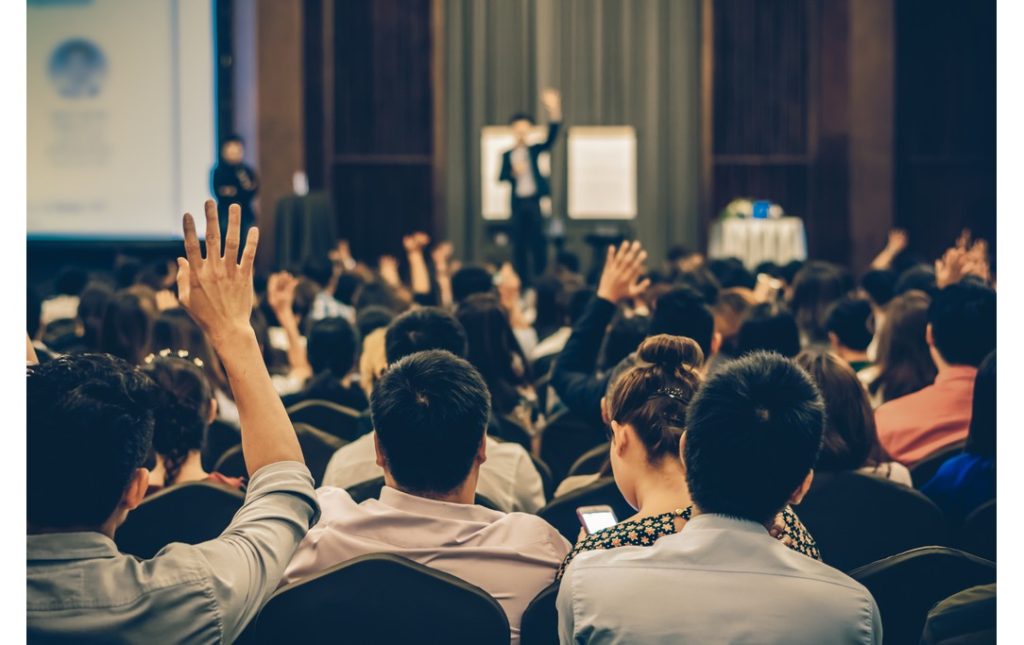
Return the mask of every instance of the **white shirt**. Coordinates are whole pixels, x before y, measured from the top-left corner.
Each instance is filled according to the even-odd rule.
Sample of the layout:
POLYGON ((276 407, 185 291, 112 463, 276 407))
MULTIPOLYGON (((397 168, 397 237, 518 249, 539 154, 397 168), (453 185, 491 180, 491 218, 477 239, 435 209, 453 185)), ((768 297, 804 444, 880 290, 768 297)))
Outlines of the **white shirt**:
POLYGON ((761 644, 882 643, 882 627, 877 605, 868 591, 859 583, 832 567, 789 549, 755 522, 703 513, 690 520, 678 534, 662 537, 650 547, 625 547, 581 553, 570 563, 562 580, 557 601, 560 643, 646 643, 754 643, 761 644))
POLYGON ((505 611, 510 623, 512 643, 518 643, 521 616, 531 600, 554 580, 558 567, 572 548, 555 528, 537 516, 520 513, 507 514, 475 505, 452 503, 419 497, 385 486, 378 500, 373 498, 357 505, 343 488, 323 487, 317 491, 321 512, 320 522, 303 539, 285 573, 283 584, 314 574, 341 562, 369 553, 384 552, 401 556, 455 576, 479 587, 495 598, 505 611))
POLYGON ((524 198, 533 196, 537 191, 536 184, 530 162, 530 157, 528 149, 525 145, 518 145, 511 152, 512 171, 516 178, 516 184, 515 193, 517 197, 524 198), (520 172, 517 167, 522 169, 520 172))
MULTIPOLYGON (((481 465, 476 492, 486 497, 503 511, 534 513, 545 504, 542 479, 525 449, 520 444, 509 442, 500 442, 488 436, 486 446, 486 461, 481 465)), ((374 433, 371 432, 337 450, 329 462, 322 482, 324 486, 348 488, 384 475, 383 471, 376 463, 376 454, 374 446, 374 433)))

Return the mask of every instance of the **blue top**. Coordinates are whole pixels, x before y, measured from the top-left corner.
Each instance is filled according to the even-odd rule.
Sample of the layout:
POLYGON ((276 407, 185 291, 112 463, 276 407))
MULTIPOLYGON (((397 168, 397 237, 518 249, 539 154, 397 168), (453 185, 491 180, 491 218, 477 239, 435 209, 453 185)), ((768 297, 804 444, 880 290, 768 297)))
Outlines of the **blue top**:
POLYGON ((934 501, 947 515, 951 520, 962 521, 972 510, 996 497, 996 488, 995 459, 964 452, 949 459, 939 468, 934 477, 922 487, 921 491, 934 501))

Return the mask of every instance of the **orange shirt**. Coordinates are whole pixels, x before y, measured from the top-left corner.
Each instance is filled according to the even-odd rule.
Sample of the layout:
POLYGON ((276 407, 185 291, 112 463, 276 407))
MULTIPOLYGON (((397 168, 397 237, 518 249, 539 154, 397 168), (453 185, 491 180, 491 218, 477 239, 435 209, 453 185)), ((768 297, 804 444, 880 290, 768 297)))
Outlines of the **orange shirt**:
POLYGON ((973 392, 976 368, 968 366, 952 366, 939 371, 934 384, 926 387, 919 391, 885 403, 876 410, 875 417, 879 440, 885 449, 894 460, 910 466, 937 451, 955 442, 966 440, 971 416, 973 392))

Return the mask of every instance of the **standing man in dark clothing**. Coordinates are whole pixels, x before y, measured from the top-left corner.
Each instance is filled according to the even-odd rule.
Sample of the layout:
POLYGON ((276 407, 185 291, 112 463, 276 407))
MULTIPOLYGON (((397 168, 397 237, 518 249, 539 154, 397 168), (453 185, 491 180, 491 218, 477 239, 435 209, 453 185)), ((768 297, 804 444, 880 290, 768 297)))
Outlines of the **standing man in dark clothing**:
POLYGON ((241 229, 243 238, 248 229, 256 224, 252 203, 259 190, 259 179, 254 169, 244 163, 244 141, 239 135, 230 135, 223 140, 220 150, 220 160, 211 173, 211 181, 213 193, 217 201, 222 239, 226 236, 228 217, 228 205, 237 203, 241 210, 241 229))
POLYGON ((541 153, 550 149, 557 137, 562 119, 560 94, 557 90, 549 89, 543 92, 541 99, 549 118, 548 135, 545 141, 539 144, 529 145, 526 140, 534 123, 532 116, 522 113, 511 116, 510 122, 515 138, 515 147, 503 153, 500 181, 508 181, 512 186, 511 205, 511 216, 514 265, 524 284, 529 284, 533 277, 541 275, 545 271, 547 260, 547 245, 543 230, 543 219, 540 206, 540 198, 551 195, 549 181, 539 171, 538 158, 541 153), (529 255, 532 255, 533 271, 529 265, 529 255))

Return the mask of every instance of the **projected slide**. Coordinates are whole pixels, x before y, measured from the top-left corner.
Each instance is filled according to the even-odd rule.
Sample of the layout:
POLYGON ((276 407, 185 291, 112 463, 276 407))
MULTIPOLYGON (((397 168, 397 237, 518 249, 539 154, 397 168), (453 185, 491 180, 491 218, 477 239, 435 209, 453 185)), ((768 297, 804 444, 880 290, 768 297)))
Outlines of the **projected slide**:
POLYGON ((29 0, 27 9, 28 169, 28 234, 34 239, 167 239, 181 236, 180 217, 185 208, 198 215, 209 193, 209 171, 215 159, 214 62, 213 6, 209 0, 29 0))

